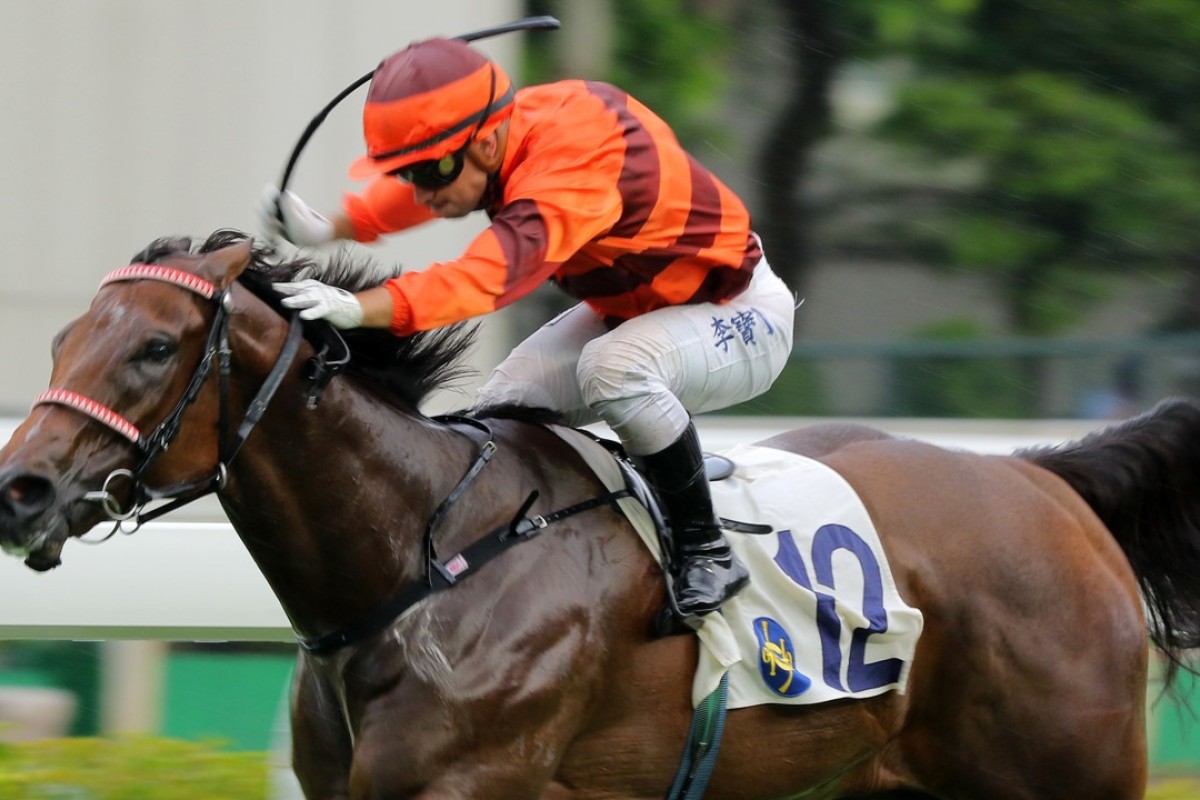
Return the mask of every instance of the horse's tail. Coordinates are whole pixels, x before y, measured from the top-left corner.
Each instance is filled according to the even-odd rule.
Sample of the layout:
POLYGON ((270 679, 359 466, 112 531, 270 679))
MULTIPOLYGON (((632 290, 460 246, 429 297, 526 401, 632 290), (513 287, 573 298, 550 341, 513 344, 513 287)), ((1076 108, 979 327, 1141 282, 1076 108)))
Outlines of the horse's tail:
POLYGON ((1152 640, 1168 659, 1167 685, 1181 666, 1196 672, 1182 660, 1186 650, 1200 647, 1200 403, 1185 398, 1161 401, 1151 412, 1092 434, 1082 440, 1056 448, 1034 448, 1020 451, 1016 454, 1062 477, 1091 507, 1121 546, 1137 577, 1147 609, 1152 640))

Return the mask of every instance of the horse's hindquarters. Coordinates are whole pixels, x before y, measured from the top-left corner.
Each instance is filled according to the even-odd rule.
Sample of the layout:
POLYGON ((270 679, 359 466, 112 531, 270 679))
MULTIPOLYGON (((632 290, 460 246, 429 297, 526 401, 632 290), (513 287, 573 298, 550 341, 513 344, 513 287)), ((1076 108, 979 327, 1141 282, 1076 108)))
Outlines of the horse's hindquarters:
POLYGON ((1136 583, 1117 546, 1093 514, 1058 479, 1017 459, 950 452, 919 443, 891 441, 844 448, 827 459, 861 493, 880 531, 901 595, 924 614, 925 627, 911 670, 906 712, 897 723, 890 761, 907 786, 977 800, 1028 798, 1139 798, 1145 774, 1144 696, 1146 681, 1145 629, 1136 583))

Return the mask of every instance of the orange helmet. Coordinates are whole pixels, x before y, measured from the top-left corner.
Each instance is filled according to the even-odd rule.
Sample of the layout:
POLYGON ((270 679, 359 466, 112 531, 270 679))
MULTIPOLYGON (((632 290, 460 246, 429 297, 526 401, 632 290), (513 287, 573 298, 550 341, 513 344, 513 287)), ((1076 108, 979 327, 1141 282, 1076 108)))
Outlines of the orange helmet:
POLYGON ((349 177, 359 180, 394 171, 417 162, 441 158, 464 147, 475 138, 490 134, 512 111, 513 89, 510 79, 500 67, 461 41, 437 38, 415 43, 385 59, 376 70, 371 82, 363 114, 363 129, 368 154, 351 163, 349 177))

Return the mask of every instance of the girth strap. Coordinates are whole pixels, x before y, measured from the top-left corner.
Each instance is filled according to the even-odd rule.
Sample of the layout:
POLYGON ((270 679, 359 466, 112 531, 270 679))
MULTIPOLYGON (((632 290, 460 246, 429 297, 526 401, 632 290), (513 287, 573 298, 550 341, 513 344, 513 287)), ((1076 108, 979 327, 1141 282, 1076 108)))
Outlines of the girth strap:
POLYGON ((374 612, 345 629, 313 639, 298 638, 300 645, 315 655, 329 654, 353 643, 364 640, 385 630, 406 610, 430 595, 453 586, 514 545, 536 537, 549 525, 575 515, 613 502, 630 495, 628 490, 622 489, 540 516, 525 516, 539 495, 536 490, 529 495, 511 521, 494 529, 461 552, 443 561, 432 559, 428 581, 412 581, 388 602, 374 612))

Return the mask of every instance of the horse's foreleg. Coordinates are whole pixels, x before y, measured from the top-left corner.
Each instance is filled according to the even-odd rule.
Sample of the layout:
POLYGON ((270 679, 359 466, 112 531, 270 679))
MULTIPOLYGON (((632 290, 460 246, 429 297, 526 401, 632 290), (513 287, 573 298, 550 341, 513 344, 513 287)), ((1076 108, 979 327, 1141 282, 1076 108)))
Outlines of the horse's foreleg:
POLYGON ((309 668, 305 658, 300 656, 293 685, 291 709, 293 768, 307 800, 346 800, 349 796, 349 780, 352 746, 339 701, 309 668))

